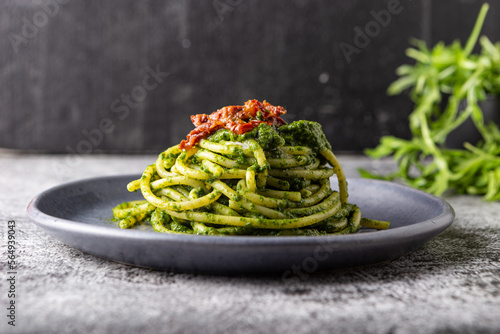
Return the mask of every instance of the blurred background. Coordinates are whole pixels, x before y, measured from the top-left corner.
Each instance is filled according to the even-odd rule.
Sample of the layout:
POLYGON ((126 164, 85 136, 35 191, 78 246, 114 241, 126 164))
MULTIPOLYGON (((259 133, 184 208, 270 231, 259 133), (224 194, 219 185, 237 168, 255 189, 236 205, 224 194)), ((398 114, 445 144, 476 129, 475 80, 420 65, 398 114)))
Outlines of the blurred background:
MULTIPOLYGON (((335 151, 361 152, 364 148, 375 147, 383 134, 409 138, 407 117, 413 106, 406 95, 390 97, 385 93, 388 85, 396 79, 395 70, 397 66, 411 61, 404 53, 411 37, 424 39, 430 46, 441 40, 449 43, 456 39, 466 41, 483 1, 468 0, 310 1, 304 0, 276 1, 254 0, 32 0, 5 0, 0 3, 0 148, 27 151, 82 154, 106 152, 145 153, 157 152, 180 142, 193 127, 189 116, 198 113, 210 113, 225 105, 242 104, 249 99, 264 100, 287 109, 286 121, 306 119, 320 122, 335 151)), ((500 4, 492 1, 483 31, 494 42, 500 40, 500 4)))

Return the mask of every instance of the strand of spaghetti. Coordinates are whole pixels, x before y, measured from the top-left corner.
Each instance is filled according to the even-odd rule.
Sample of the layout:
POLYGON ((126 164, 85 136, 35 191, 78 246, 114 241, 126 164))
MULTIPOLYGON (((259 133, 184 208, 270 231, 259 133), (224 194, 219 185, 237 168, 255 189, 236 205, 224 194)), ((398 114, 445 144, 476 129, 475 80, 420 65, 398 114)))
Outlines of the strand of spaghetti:
POLYGON ((297 208, 298 207, 306 207, 311 206, 319 202, 331 193, 330 184, 330 180, 328 179, 323 179, 321 180, 320 181, 321 186, 320 188, 317 192, 312 195, 308 197, 303 199, 301 202, 297 203, 291 203, 291 207, 297 208))
POLYGON ((266 158, 265 154, 262 148, 256 141, 252 139, 249 139, 245 141, 244 140, 243 144, 245 148, 246 149, 250 150, 257 161, 257 164, 263 169, 269 169, 269 165, 266 158))
POLYGON ((332 206, 332 205, 336 205, 337 202, 340 210, 340 208, 341 204, 339 200, 339 193, 337 192, 333 192, 330 196, 320 203, 319 203, 315 205, 303 208, 291 208, 286 211, 289 212, 295 215, 308 215, 316 213, 320 211, 325 210, 332 206))
POLYGON ((247 234, 252 231, 251 229, 243 227, 226 227, 220 228, 208 227, 202 223, 196 223, 196 222, 191 224, 193 228, 194 232, 196 232, 196 234, 213 235, 236 235, 247 234))
POLYGON ((326 168, 314 170, 302 169, 293 169, 279 170, 273 169, 269 171, 269 175, 276 177, 295 178, 304 178, 314 180, 324 179, 333 176, 334 172, 334 169, 326 168))
POLYGON ((304 146, 281 146, 279 149, 283 152, 287 154, 294 155, 309 155, 313 153, 313 151, 311 148, 304 146))
POLYGON ((389 227, 389 222, 365 218, 366 217, 362 217, 360 222, 361 226, 369 228, 380 229, 388 229, 389 227))
POLYGON ((216 228, 216 232, 217 231, 219 235, 239 235, 248 234, 253 231, 251 229, 243 227, 223 227, 221 228, 216 228))
POLYGON ((236 211, 246 211, 254 213, 259 214, 270 219, 278 219, 287 218, 287 216, 281 212, 261 205, 255 204, 244 199, 237 201, 230 199, 229 202, 229 208, 230 208, 236 211))
MULTIPOLYGON (((168 186, 184 184, 182 185, 188 185, 194 188, 201 188, 207 192, 207 188, 204 182, 187 177, 187 176, 178 175, 176 176, 170 176, 151 182, 151 189, 155 190, 163 188, 168 186)), ((140 186, 140 179, 139 182, 139 188, 140 186)))
POLYGON ((123 229, 125 229, 132 228, 138 221, 138 220, 136 216, 129 216, 119 221, 119 227, 123 229))
POLYGON ((166 187, 157 192, 159 194, 157 195, 162 195, 172 199, 177 202, 187 201, 188 200, 188 196, 172 188, 166 187))
MULTIPOLYGON (((310 179, 304 178, 303 177, 302 182, 303 187, 307 187, 311 185, 312 184, 312 180, 310 179)), ((316 179, 315 181, 317 181, 316 179)))
POLYGON ((246 177, 245 182, 246 180, 246 185, 248 185, 248 190, 254 193, 256 192, 257 188, 257 186, 255 176, 255 170, 251 169, 248 169, 246 172, 246 177))
POLYGON ((218 179, 242 179, 246 178, 246 170, 240 169, 233 168, 229 169, 224 169, 224 174, 218 179))
MULTIPOLYGON (((178 185, 170 187, 174 189, 177 191, 182 194, 187 198, 191 198, 190 196, 190 192, 185 186, 181 185, 178 185)), ((196 196, 196 198, 200 197, 201 196, 196 196)))
POLYGON ((174 174, 167 171, 164 166, 163 153, 159 155, 156 161, 156 168, 157 172, 160 176, 164 178, 170 176, 174 175, 174 174))
POLYGON ((338 231, 332 231, 332 234, 340 235, 349 234, 357 232, 360 226, 361 215, 360 210, 356 207, 352 213, 350 217, 344 217, 340 220, 346 219, 348 223, 347 224, 344 228, 338 231))
POLYGON ((167 218, 170 219, 170 216, 162 214, 159 210, 161 209, 157 209, 152 213, 151 217, 150 222, 153 228, 156 232, 165 233, 175 233, 175 232, 165 227, 164 224, 166 219, 163 216, 169 217, 167 218))
POLYGON ((187 176, 194 179, 201 180, 207 180, 213 178, 213 175, 204 171, 195 169, 187 166, 187 162, 188 158, 197 152, 198 148, 195 147, 187 151, 180 154, 176 161, 174 166, 180 174, 187 176))
POLYGON ((278 189, 286 191, 290 189, 290 185, 288 181, 280 179, 274 177, 269 175, 267 179, 267 184, 278 189))
POLYGON ((258 189, 257 194, 274 198, 288 199, 295 202, 300 202, 302 198, 301 193, 298 191, 283 191, 264 188, 265 189, 258 189))
POLYGON ((293 229, 281 230, 278 235, 283 236, 316 236, 327 235, 321 231, 321 232, 316 229, 312 228, 308 228, 306 229, 293 229))
POLYGON ((209 173, 213 175, 213 177, 219 178, 220 177, 225 173, 224 169, 220 166, 208 160, 203 159, 202 161, 202 165, 209 173))
POLYGON ((341 209, 333 216, 326 220, 324 224, 321 224, 321 228, 329 233, 338 235, 349 234, 356 232, 360 228, 361 213, 359 209, 355 205, 349 204, 343 204, 341 209))
POLYGON ((140 187, 140 180, 134 180, 127 184, 127 189, 129 192, 133 192, 139 189, 140 187))
POLYGON ((191 225, 195 233, 200 235, 218 234, 214 227, 208 227, 202 223, 198 222, 192 222, 191 225))
POLYGON ((340 163, 332 151, 324 147, 320 152, 327 160, 333 168, 337 176, 340 196, 342 203, 347 203, 348 195, 347 187, 347 183, 345 175, 340 163))
POLYGON ((311 158, 307 156, 299 155, 297 155, 291 158, 267 158, 267 160, 270 166, 274 168, 289 168, 303 166, 311 163, 311 158))
POLYGON ((312 158, 311 161, 311 163, 303 166, 304 169, 308 169, 311 170, 316 169, 318 168, 320 164, 320 160, 316 158, 312 158))
POLYGON ((291 159, 295 158, 296 155, 292 155, 284 152, 278 148, 271 151, 265 151, 266 157, 267 159, 271 158, 272 159, 291 159))
POLYGON ((240 216, 237 211, 234 210, 222 204, 215 202, 212 203, 212 208, 215 213, 230 216, 240 216))
POLYGON ((176 158, 182 151, 179 147, 179 145, 178 145, 171 147, 166 150, 159 155, 156 161, 156 170, 158 174, 162 177, 172 176, 173 174, 167 171, 166 172, 166 168, 171 168, 175 162, 176 158))
POLYGON ((198 189, 191 189, 191 192, 190 190, 187 196, 190 199, 195 199, 200 197, 200 193, 199 193, 198 189))
POLYGON ((170 229, 175 232, 180 233, 193 234, 193 231, 186 225, 183 223, 188 223, 188 221, 184 221, 182 222, 180 221, 182 220, 172 216, 171 217, 170 229))
POLYGON ((227 155, 238 156, 244 154, 248 156, 252 156, 253 154, 250 149, 244 147, 244 145, 240 142, 226 142, 216 143, 203 139, 198 142, 199 147, 218 153, 227 155))
POLYGON ((163 200, 154 195, 150 187, 150 181, 154 172, 154 165, 151 165, 146 168, 141 178, 141 192, 145 199, 153 205, 157 207, 161 208, 165 210, 190 210, 206 206, 215 201, 221 196, 221 192, 217 190, 214 190, 210 193, 204 196, 197 199, 187 201, 177 202, 171 202, 163 200))
MULTIPOLYGON (((186 174, 186 176, 201 180, 209 180, 215 177, 210 173, 203 171, 199 165, 191 164, 188 166, 185 161, 181 162, 174 165, 171 170, 177 173, 182 175, 186 174), (181 170, 176 169, 180 166, 181 170)), ((241 179, 246 177, 246 170, 242 169, 231 168, 227 169, 228 168, 223 168, 224 173, 217 179, 241 179)))
POLYGON ((247 165, 243 165, 237 161, 232 159, 227 158, 222 155, 215 153, 205 149, 201 149, 196 153, 196 157, 199 158, 208 160, 212 162, 220 165, 227 168, 245 168, 249 167, 247 165))
POLYGON ((361 212, 360 210, 356 205, 355 208, 353 215, 352 214, 351 231, 349 232, 353 233, 358 231, 360 226, 361 218, 361 212))
POLYGON ((327 233, 335 233, 340 232, 348 227, 349 220, 345 217, 344 217, 339 220, 332 222, 327 221, 322 227, 327 233))
POLYGON ((128 216, 135 216, 141 213, 147 212, 153 210, 154 210, 154 208, 151 204, 146 202, 147 203, 143 203, 139 204, 138 203, 134 204, 130 207, 121 209, 116 209, 116 207, 113 211, 114 216, 120 219, 122 219, 128 216))
POLYGON ((260 188, 264 187, 266 185, 267 181, 268 169, 269 171, 270 167, 266 157, 264 151, 260 145, 253 139, 249 139, 243 142, 245 148, 248 148, 253 154, 256 160, 260 170, 256 177, 256 186, 260 188))
POLYGON ((299 189, 301 190, 299 191, 302 197, 306 198, 310 197, 313 193, 313 192, 304 188, 303 189, 299 189))
POLYGON ((256 175, 256 183, 258 188, 262 188, 265 187, 266 183, 267 183, 268 171, 269 170, 265 170, 265 171, 256 175))
POLYGON ((234 209, 237 208, 244 209, 251 212, 259 213, 267 217, 276 219, 280 218, 284 218, 287 216, 279 211, 268 208, 267 207, 252 203, 241 197, 241 195, 239 194, 223 182, 218 180, 212 182, 212 187, 218 190, 230 199, 230 208, 234 209), (231 205, 232 202, 237 207, 231 205))
POLYGON ((273 219, 254 218, 244 217, 238 217, 219 215, 203 212, 191 211, 179 212, 166 210, 167 213, 175 217, 188 220, 205 223, 209 223, 222 225, 241 226, 251 226, 255 228, 272 229, 291 229, 305 227, 317 223, 334 215, 337 209, 335 206, 315 214, 299 218, 273 219))
POLYGON ((132 208, 134 205, 139 204, 143 204, 148 202, 145 200, 134 200, 136 201, 123 202, 113 208, 113 213, 115 213, 115 210, 119 210, 123 209, 132 208))
POLYGON ((309 185, 303 188, 304 189, 314 193, 318 191, 320 189, 320 185, 316 184, 312 184, 310 185, 309 185))
POLYGON ((353 210, 353 206, 351 204, 347 203, 348 204, 342 204, 342 206, 335 215, 336 216, 334 217, 339 219, 350 214, 353 210))
POLYGON ((172 167, 174 164, 178 155, 183 152, 182 151, 179 145, 176 145, 169 148, 160 155, 162 157, 163 163, 164 168, 168 169, 172 167))
POLYGON ((239 188, 239 191, 243 196, 245 198, 252 203, 262 205, 269 208, 285 208, 290 206, 290 201, 286 199, 278 199, 264 196, 256 193, 247 188, 244 182, 240 181, 238 184, 239 188))

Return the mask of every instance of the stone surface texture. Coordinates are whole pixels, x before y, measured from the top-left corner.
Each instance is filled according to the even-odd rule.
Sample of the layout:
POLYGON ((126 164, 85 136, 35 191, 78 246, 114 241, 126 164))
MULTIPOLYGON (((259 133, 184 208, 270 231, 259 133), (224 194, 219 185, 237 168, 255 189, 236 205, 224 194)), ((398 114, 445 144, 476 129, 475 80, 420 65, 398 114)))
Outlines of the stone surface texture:
MULTIPOLYGON (((36 155, 0 152, 1 273, 0 290, 0 333, 326 333, 500 333, 500 203, 486 203, 478 197, 448 194, 446 198, 456 211, 456 220, 450 228, 420 249, 395 261, 365 267, 312 274, 295 284, 284 283, 280 276, 250 277, 219 277, 147 270, 100 259, 71 248, 50 237, 32 223, 26 215, 26 206, 32 198, 43 190, 61 183, 96 176, 139 173, 154 160, 155 156, 125 156, 121 155, 74 157, 62 155, 36 155), (7 325, 6 311, 7 303, 7 223, 10 219, 16 222, 17 259, 19 264, 16 279, 16 327, 7 325)), ((349 177, 356 177, 358 166, 387 171, 393 164, 389 161, 374 162, 360 156, 342 155, 340 159, 349 177)))

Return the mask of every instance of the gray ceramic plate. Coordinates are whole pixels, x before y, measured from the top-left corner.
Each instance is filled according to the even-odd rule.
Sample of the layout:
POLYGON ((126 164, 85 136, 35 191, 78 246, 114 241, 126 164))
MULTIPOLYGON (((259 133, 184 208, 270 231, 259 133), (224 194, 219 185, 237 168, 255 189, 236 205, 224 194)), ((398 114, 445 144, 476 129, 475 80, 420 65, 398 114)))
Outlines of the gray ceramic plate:
POLYGON ((96 256, 136 266, 172 271, 213 274, 249 274, 280 273, 285 278, 320 270, 327 270, 372 264, 395 259, 420 247, 447 228, 454 221, 454 212, 451 206, 443 200, 420 191, 393 183, 366 179, 349 179, 349 202, 357 204, 365 217, 391 221, 390 229, 382 231, 364 231, 350 235, 313 237, 309 236, 279 237, 168 235, 146 230, 122 230, 112 220, 111 208, 124 201, 141 199, 141 193, 129 193, 126 189, 126 184, 139 176, 131 175, 88 179, 61 185, 50 189, 35 197, 28 206, 28 216, 49 234, 70 246, 96 256))

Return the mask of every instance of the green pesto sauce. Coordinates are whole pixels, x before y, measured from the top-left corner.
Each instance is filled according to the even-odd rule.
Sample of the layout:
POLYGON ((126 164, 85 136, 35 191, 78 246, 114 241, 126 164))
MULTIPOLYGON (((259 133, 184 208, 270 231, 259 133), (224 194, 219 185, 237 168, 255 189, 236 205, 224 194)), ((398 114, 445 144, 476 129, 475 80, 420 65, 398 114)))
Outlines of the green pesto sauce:
POLYGON ((269 151, 281 146, 285 145, 285 140, 276 129, 275 127, 262 123, 257 127, 253 129, 253 130, 239 136, 239 138, 241 141, 249 139, 255 139, 263 149, 269 151))
POLYGON ((170 224, 170 229, 175 232, 189 233, 193 232, 188 227, 181 223, 175 220, 173 220, 170 224))
POLYGON ((176 154, 170 153, 165 157, 165 152, 163 152, 162 155, 162 159, 165 160, 175 160, 177 156, 176 154))
POLYGON ((242 142, 249 139, 255 139, 264 150, 269 151, 276 149, 278 147, 286 145, 291 146, 306 146, 318 152, 325 148, 332 150, 331 146, 323 132, 320 124, 312 121, 300 120, 282 126, 278 128, 262 123, 251 131, 238 135, 227 129, 220 129, 206 139, 216 143, 224 141, 237 141, 242 142))
POLYGON ((295 191, 299 191, 309 185, 309 180, 305 178, 292 178, 294 179, 289 179, 288 182, 290 186, 290 190, 295 191))
MULTIPOLYGON (((193 193, 197 199, 198 198, 204 196, 205 194, 204 190, 202 188, 198 188, 196 189, 195 189, 193 193)), ((211 198, 213 198, 212 196, 214 195, 212 195, 211 198)))
POLYGON ((300 120, 301 121, 296 121, 278 128, 278 131, 285 140, 286 145, 295 146, 307 146, 317 152, 318 152, 325 148, 331 150, 332 148, 325 135, 320 124, 312 121, 300 120))
POLYGON ((211 142, 218 143, 222 141, 238 141, 237 139, 238 135, 227 129, 220 129, 214 133, 207 138, 207 140, 211 142))

